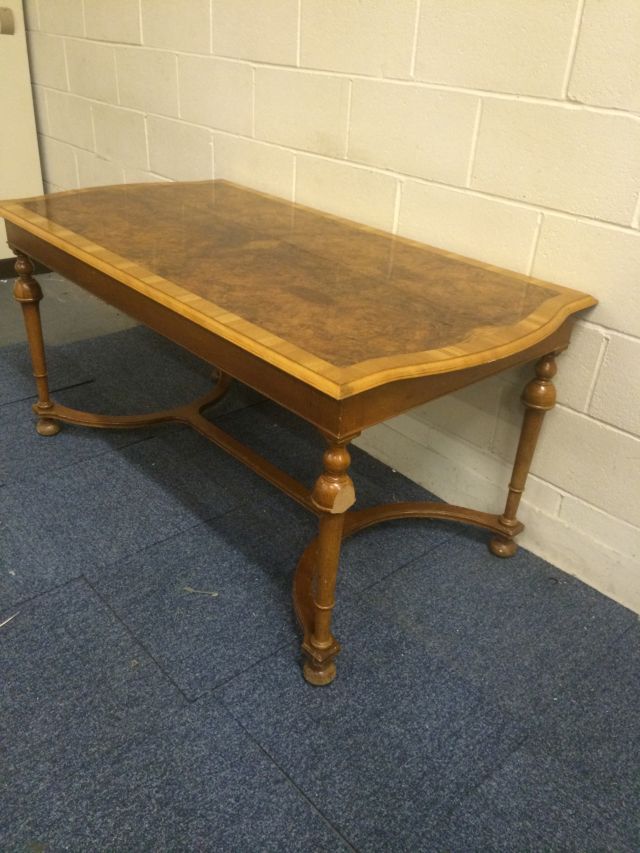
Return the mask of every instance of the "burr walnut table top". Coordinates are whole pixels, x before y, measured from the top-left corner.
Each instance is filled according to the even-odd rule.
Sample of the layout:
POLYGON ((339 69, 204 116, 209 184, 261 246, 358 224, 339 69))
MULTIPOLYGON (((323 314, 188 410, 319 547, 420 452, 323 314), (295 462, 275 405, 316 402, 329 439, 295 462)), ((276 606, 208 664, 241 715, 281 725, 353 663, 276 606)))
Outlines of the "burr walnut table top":
POLYGON ((127 185, 81 190, 1 204, 0 215, 16 226, 139 293, 338 401, 393 381, 433 375, 473 367, 520 352, 549 337, 571 314, 596 303, 589 295, 489 266, 222 181, 127 185))

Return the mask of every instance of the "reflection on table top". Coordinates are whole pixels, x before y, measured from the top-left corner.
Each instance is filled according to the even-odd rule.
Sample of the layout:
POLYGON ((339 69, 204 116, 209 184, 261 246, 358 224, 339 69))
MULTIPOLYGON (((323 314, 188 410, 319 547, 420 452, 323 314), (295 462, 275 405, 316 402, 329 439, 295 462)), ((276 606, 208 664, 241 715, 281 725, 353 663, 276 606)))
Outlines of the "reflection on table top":
POLYGON ((585 294, 463 258, 222 181, 209 182, 126 185, 75 191, 0 205, 0 215, 125 284, 139 290, 293 374, 302 375, 332 396, 342 396, 395 379, 456 369, 510 354, 551 333, 571 314, 596 302, 585 294))

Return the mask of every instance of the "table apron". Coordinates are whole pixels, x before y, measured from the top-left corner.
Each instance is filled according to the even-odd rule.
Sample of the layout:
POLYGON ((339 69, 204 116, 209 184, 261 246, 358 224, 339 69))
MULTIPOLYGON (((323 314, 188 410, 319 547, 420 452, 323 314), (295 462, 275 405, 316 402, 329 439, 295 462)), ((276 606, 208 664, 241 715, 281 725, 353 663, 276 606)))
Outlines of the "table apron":
POLYGON ((342 401, 334 399, 194 322, 41 239, 12 223, 6 222, 8 241, 10 246, 67 278, 103 301, 122 311, 195 355, 276 402, 314 425, 328 436, 341 437, 342 401))
POLYGON ((568 345, 574 320, 572 315, 541 341, 509 356, 459 370, 390 382, 341 400, 335 399, 150 298, 52 245, 11 222, 7 222, 8 242, 13 248, 38 261, 202 359, 269 398, 315 426, 331 440, 343 442, 357 436, 362 430, 428 402, 510 368, 533 361, 548 353, 563 351, 568 345))

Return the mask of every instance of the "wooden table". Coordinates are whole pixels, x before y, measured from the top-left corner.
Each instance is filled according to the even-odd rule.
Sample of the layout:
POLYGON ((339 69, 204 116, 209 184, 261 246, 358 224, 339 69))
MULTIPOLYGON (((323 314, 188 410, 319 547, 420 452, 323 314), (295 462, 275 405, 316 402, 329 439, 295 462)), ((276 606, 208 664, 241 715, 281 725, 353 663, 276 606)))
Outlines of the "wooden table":
POLYGON ((62 422, 102 428, 128 428, 170 421, 186 422, 318 515, 318 534, 301 556, 294 579, 294 607, 303 631, 306 680, 319 686, 333 681, 339 644, 331 632, 331 615, 342 539, 380 521, 410 517, 448 519, 473 524, 491 531, 490 550, 499 557, 515 553, 514 538, 523 528, 516 515, 545 411, 554 407, 555 355, 567 347, 575 313, 596 303, 589 295, 469 260, 221 181, 117 186, 69 192, 1 204, 10 244, 17 255, 15 297, 22 304, 37 387, 37 431, 44 436, 56 435, 62 422), (365 428, 510 367, 537 359, 535 375, 523 391, 524 422, 504 512, 494 515, 438 502, 398 503, 354 511, 355 492, 349 471, 348 443, 365 428), (38 304, 42 296, 31 259, 37 260, 217 367, 217 383, 209 394, 189 405, 148 415, 110 416, 76 411, 50 399, 38 304), (233 376, 315 425, 328 441, 320 474, 311 492, 205 418, 202 412, 222 396, 233 376))

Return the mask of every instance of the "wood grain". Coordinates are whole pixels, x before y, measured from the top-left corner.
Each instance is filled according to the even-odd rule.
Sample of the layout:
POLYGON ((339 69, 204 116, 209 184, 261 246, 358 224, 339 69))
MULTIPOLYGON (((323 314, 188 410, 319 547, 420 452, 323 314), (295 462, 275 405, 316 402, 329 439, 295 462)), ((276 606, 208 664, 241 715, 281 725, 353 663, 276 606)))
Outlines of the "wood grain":
POLYGON ((596 302, 588 295, 457 256, 222 181, 128 185, 75 191, 0 205, 0 215, 24 229, 271 364, 337 400, 389 382, 468 368, 524 350, 550 335, 571 314, 596 302))
POLYGON ((17 275, 13 292, 14 297, 21 307, 32 363, 32 370, 38 393, 38 399, 35 406, 39 415, 36 425, 37 432, 43 436, 54 436, 60 431, 60 424, 48 416, 54 404, 50 399, 47 368, 39 305, 43 295, 39 283, 33 278, 34 264, 25 256, 16 252, 15 271, 17 275))

